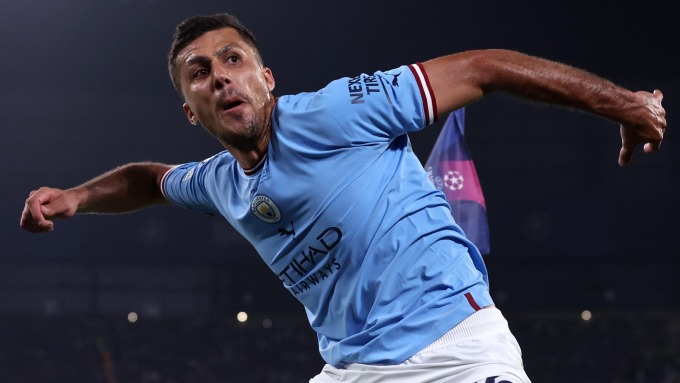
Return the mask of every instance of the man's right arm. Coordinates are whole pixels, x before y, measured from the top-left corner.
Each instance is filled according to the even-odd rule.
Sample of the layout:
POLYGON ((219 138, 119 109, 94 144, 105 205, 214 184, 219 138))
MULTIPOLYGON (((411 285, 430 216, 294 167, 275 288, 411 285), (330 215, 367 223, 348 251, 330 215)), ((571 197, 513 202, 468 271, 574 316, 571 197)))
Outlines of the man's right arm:
POLYGON ((165 164, 145 162, 128 164, 117 168, 99 176, 81 185, 65 190, 43 187, 30 193, 21 216, 20 225, 25 230, 36 233, 53 231, 54 226, 53 219, 66 219, 78 213, 121 213, 136 210, 144 207, 167 202, 161 191, 161 182, 164 174, 173 167, 165 164))

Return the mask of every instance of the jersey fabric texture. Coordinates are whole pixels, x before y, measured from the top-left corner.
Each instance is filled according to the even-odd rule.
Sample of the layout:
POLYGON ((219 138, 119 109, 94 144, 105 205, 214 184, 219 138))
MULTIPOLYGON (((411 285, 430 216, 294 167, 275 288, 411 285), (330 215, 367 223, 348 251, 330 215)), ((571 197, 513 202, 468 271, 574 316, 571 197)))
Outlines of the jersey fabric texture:
POLYGON ((222 216, 250 242, 287 289, 304 305, 310 324, 318 335, 320 353, 328 364, 338 367, 352 363, 373 364, 399 364, 433 342, 481 307, 492 304, 485 268, 480 254, 454 221, 444 195, 434 187, 411 149, 407 133, 421 129, 435 120, 436 102, 421 64, 415 64, 386 71, 335 80, 319 91, 279 97, 273 111, 271 137, 266 157, 254 174, 246 173, 226 150, 204 161, 176 166, 163 177, 162 190, 167 199, 184 207, 222 216))

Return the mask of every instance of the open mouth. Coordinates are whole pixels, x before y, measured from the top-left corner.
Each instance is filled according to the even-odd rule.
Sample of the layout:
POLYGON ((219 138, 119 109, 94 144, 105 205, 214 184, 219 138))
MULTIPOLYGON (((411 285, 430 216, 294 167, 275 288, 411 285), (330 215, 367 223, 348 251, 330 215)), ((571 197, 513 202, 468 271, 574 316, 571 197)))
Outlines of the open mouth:
POLYGON ((229 102, 224 105, 223 108, 224 111, 229 111, 243 104, 243 101, 238 100, 234 100, 234 101, 229 102))
POLYGON ((218 101, 217 107, 222 113, 235 111, 237 109, 246 102, 244 97, 237 95, 225 95, 225 97, 221 97, 218 101))

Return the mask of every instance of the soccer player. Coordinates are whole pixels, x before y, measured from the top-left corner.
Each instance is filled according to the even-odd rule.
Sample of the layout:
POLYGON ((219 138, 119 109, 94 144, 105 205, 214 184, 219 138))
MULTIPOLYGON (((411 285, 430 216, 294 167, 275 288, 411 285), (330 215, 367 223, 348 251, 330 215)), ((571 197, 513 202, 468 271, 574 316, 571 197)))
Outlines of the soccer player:
POLYGON ((410 147, 408 135, 432 123, 439 116, 466 105, 493 91, 504 91, 533 100, 585 110, 621 123, 622 145, 618 163, 628 164, 638 143, 649 153, 660 147, 666 125, 661 92, 631 92, 588 73, 564 65, 505 50, 469 51, 385 71, 334 80, 317 92, 275 97, 273 72, 264 66, 253 35, 231 15, 188 18, 178 26, 168 60, 171 80, 184 100, 183 109, 191 124, 200 124, 220 141, 226 150, 202 161, 173 166, 157 163, 132 163, 113 170, 72 189, 62 190, 44 187, 29 194, 19 225, 32 232, 52 232, 55 219, 91 212, 123 212, 166 202, 223 217, 250 241, 287 290, 304 304, 309 322, 318 335, 319 350, 327 365, 311 382, 530 382, 523 369, 520 350, 505 320, 490 298, 486 269, 480 254, 454 221, 443 195, 432 184, 410 147))

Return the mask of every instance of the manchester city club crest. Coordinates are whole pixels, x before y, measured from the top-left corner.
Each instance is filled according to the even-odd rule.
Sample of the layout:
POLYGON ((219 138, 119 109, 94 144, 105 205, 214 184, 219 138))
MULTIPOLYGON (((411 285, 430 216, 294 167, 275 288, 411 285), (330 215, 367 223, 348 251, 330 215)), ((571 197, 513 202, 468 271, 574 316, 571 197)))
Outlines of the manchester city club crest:
POLYGON ((251 210, 256 217, 265 222, 270 223, 277 223, 281 218, 281 214, 279 209, 277 205, 268 197, 264 195, 256 195, 251 204, 251 210))

